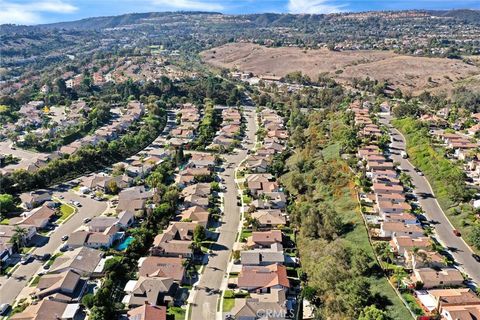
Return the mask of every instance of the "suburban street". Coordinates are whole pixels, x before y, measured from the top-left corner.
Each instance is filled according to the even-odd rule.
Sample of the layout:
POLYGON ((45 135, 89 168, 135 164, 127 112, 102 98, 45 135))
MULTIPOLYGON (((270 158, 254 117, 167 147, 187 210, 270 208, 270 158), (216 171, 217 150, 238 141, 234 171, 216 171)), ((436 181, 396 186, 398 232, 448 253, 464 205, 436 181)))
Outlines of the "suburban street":
POLYGON ((254 145, 256 130, 256 116, 255 109, 251 107, 244 107, 245 110, 244 115, 247 120, 246 138, 243 144, 243 149, 236 149, 238 152, 224 156, 225 160, 224 165, 225 170, 219 174, 220 178, 224 179, 224 185, 226 189, 224 193, 224 214, 221 227, 219 229, 219 237, 217 241, 211 248, 213 252, 209 255, 209 260, 194 292, 194 297, 191 309, 191 319, 198 320, 202 319, 207 320, 215 319, 217 311, 217 303, 220 295, 209 293, 204 289, 207 287, 213 290, 220 290, 229 261, 230 254, 236 239, 240 221, 241 219, 240 208, 237 204, 238 189, 235 180, 235 168, 247 157, 247 150, 252 149, 254 145))
MULTIPOLYGON (((83 198, 73 192, 63 191, 56 192, 53 188, 54 196, 64 196, 63 201, 68 202, 74 200, 81 203, 83 207, 77 208, 78 212, 72 215, 69 219, 54 230, 49 237, 46 243, 32 251, 31 254, 42 255, 46 253, 53 254, 62 245, 63 241, 61 240, 62 236, 70 234, 81 226, 82 226, 84 218, 97 216, 104 212, 107 208, 107 202, 101 202, 87 198, 83 198)), ((36 274, 41 271, 43 262, 34 260, 26 265, 18 264, 18 267, 8 279, 3 275, 0 279, 0 303, 7 303, 12 304, 13 302, 26 286, 30 279, 36 274)))
MULTIPOLYGON (((69 219, 52 231, 48 237, 41 237, 47 241, 29 253, 41 256, 46 253, 54 254, 64 242, 60 239, 65 235, 69 235, 82 226, 84 218, 90 218, 100 215, 108 209, 108 202, 104 201, 98 201, 88 198, 84 198, 70 190, 74 185, 73 181, 80 181, 81 177, 72 181, 64 183, 49 189, 55 198, 64 197, 62 201, 67 203, 72 200, 80 202, 82 206, 78 208, 76 213, 69 217, 69 219)), ((16 299, 28 294, 29 288, 27 285, 31 278, 43 270, 42 266, 44 262, 34 260, 25 265, 18 263, 18 266, 9 278, 5 276, 0 277, 0 304, 5 303, 13 304, 16 299)), ((175 126, 175 121, 176 111, 167 110, 167 123, 163 131, 156 140, 151 143, 147 148, 156 148, 158 143, 161 143, 169 133, 175 126)), ((23 152, 18 149, 14 151, 23 152)))
POLYGON ((465 243, 461 237, 454 235, 454 228, 441 208, 425 176, 421 176, 416 172, 414 167, 408 160, 401 157, 400 152, 406 150, 406 144, 405 139, 401 133, 390 125, 391 116, 387 115, 381 115, 380 122, 388 127, 393 141, 391 145, 391 157, 394 162, 400 163, 401 168, 412 177, 412 181, 415 187, 415 192, 428 220, 433 222, 431 225, 435 232, 436 236, 440 243, 448 249, 461 269, 471 277, 476 284, 480 284, 480 263, 473 258, 471 248, 465 243))

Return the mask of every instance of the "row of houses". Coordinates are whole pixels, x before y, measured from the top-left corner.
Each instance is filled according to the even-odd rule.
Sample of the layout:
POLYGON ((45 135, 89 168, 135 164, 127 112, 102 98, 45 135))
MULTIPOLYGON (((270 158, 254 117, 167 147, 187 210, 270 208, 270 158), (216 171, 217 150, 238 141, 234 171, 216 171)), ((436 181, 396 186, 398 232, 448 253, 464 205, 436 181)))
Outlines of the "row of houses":
POLYGON ((190 103, 186 103, 177 105, 178 110, 177 117, 177 127, 170 132, 169 144, 175 147, 187 146, 191 143, 196 136, 197 132, 200 122, 201 113, 197 106, 190 103))
POLYGON ((86 292, 89 284, 92 280, 103 276, 103 271, 107 258, 102 251, 85 247, 80 247, 74 250, 65 252, 61 255, 55 256, 47 274, 42 275, 34 286, 30 295, 32 302, 22 311, 11 316, 10 319, 18 320, 33 319, 65 319, 76 319, 80 315, 81 305, 80 301, 82 297, 86 292))
POLYGON ((261 138, 263 139, 261 147, 257 149, 253 154, 249 154, 242 165, 241 170, 246 173, 264 173, 268 172, 273 160, 274 155, 281 153, 285 150, 285 144, 288 139, 288 131, 284 128, 283 119, 271 109, 264 109, 259 114, 259 120, 262 124, 262 126, 265 130, 265 136, 261 138))
MULTIPOLYGON (((212 202, 211 195, 213 191, 210 182, 213 177, 213 171, 216 161, 215 155, 205 153, 192 153, 191 158, 176 175, 175 181, 181 189, 182 204, 178 208, 178 213, 173 221, 169 223, 168 227, 155 237, 149 255, 140 259, 139 264, 138 278, 128 282, 124 288, 125 294, 122 302, 130 308, 129 315, 136 308, 159 308, 164 310, 166 306, 175 305, 182 305, 188 292, 180 287, 186 284, 192 284, 194 275, 188 273, 187 266, 195 261, 196 257, 200 253, 193 247, 195 229, 200 226, 207 228, 211 222, 210 208, 212 208, 212 202)), ((156 318, 147 319, 166 319, 165 314, 156 318)))
POLYGON ((289 236, 285 232, 291 232, 286 211, 286 197, 279 183, 271 174, 267 173, 273 154, 284 151, 288 134, 283 125, 283 119, 270 109, 265 109, 260 112, 259 118, 260 126, 264 128, 267 134, 262 144, 255 153, 249 156, 244 167, 246 173, 243 184, 244 194, 244 213, 245 223, 242 234, 246 232, 249 236, 241 237, 241 242, 235 244, 235 248, 239 253, 230 272, 239 276, 229 278, 228 287, 234 289, 234 292, 244 292, 248 294, 247 298, 235 298, 235 305, 226 315, 236 319, 262 319, 271 317, 265 312, 269 311, 274 314, 275 319, 284 319, 293 315, 289 313, 294 309, 294 301, 295 291, 291 284, 287 270, 288 267, 296 267, 298 262, 295 256, 286 252, 292 252, 295 247, 289 236), (261 157, 265 162, 265 166, 250 166, 254 157, 261 157))
POLYGON ((62 154, 71 154, 75 152, 83 146, 88 145, 96 145, 102 141, 110 141, 116 139, 121 134, 125 132, 133 123, 141 118, 145 112, 145 108, 142 102, 136 101, 130 101, 127 105, 125 112, 119 117, 113 120, 107 125, 96 130, 94 134, 86 136, 67 145, 61 147, 59 151, 62 154))
MULTIPOLYGON (((122 175, 99 173, 89 175, 80 181, 79 193, 92 195, 99 191, 109 193, 109 189, 113 183, 119 191, 117 200, 111 202, 117 205, 113 211, 90 219, 85 219, 82 227, 68 235, 67 241, 53 257, 49 267, 39 274, 39 279, 31 294, 32 303, 22 312, 14 315, 11 319, 42 319, 46 318, 65 319, 76 319, 82 315, 80 302, 83 295, 98 284, 98 279, 104 276, 104 267, 107 260, 113 256, 105 256, 105 250, 112 249, 119 251, 125 250, 128 245, 128 230, 135 226, 136 221, 144 216, 147 211, 153 208, 151 202, 155 190, 148 190, 143 185, 132 186, 133 181, 143 171, 147 174, 167 156, 154 150, 149 150, 141 159, 133 157, 118 165, 125 165, 122 175), (141 161, 142 169, 133 169, 138 166, 141 161)), ((132 298, 128 305, 129 309, 127 315, 131 319, 166 319, 166 308, 148 302, 147 296, 151 298, 154 290, 160 290, 159 300, 166 291, 165 301, 174 298, 177 286, 184 281, 182 274, 184 274, 183 259, 167 258, 159 261, 148 259, 139 261, 140 276, 135 286, 129 283, 131 290, 127 292, 132 298), (160 283, 153 283, 142 278, 154 273, 162 279, 160 283)), ((40 205, 41 207, 32 210, 37 217, 37 211, 41 212, 51 198, 51 193, 45 190, 38 191, 23 194, 21 198, 24 206, 34 208, 40 205)), ((34 219, 34 215, 26 215, 22 223, 30 221, 40 224, 39 216, 34 219)))
POLYGON ((212 142, 208 147, 208 149, 215 150, 226 150, 230 148, 235 146, 239 139, 242 133, 242 115, 239 109, 231 107, 222 110, 222 122, 220 128, 212 142))
MULTIPOLYGON (((359 166, 364 168, 366 177, 372 181, 371 193, 361 198, 366 210, 365 217, 369 225, 372 237, 382 241, 388 241, 389 247, 393 255, 392 262, 402 267, 411 273, 402 283, 412 290, 417 299, 418 304, 429 314, 437 312, 442 315, 443 319, 473 319, 480 313, 480 299, 468 289, 464 289, 464 276, 459 270, 453 267, 446 257, 436 250, 434 242, 425 232, 413 211, 412 205, 419 208, 418 203, 407 201, 403 186, 393 163, 378 146, 369 139, 370 144, 362 146, 358 151, 359 166), (449 300, 452 304, 442 303, 449 300), (472 294, 477 298, 472 300, 472 294)), ((355 114, 356 124, 367 123, 370 116, 367 106, 355 102, 349 107, 355 114)))

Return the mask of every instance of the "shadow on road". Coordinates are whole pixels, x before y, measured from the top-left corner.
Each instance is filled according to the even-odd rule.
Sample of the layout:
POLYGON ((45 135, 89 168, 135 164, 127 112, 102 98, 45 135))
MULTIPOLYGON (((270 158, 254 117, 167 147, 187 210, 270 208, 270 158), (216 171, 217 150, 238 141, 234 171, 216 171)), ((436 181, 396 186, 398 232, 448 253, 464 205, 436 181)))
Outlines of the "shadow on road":
POLYGON ((454 247, 447 247, 447 249, 451 252, 455 252, 453 253, 459 252, 463 252, 463 250, 459 250, 458 248, 454 247))
POLYGON ((31 244, 36 247, 42 247, 46 245, 49 241, 50 238, 46 236, 38 234, 31 239, 31 244))
POLYGON ((212 249, 210 250, 221 251, 227 250, 229 249, 225 246, 217 243, 213 243, 215 244, 212 244, 210 248, 212 249))
POLYGON ((423 199, 434 198, 433 194, 429 193, 425 193, 421 192, 422 193, 417 193, 418 196, 423 199))

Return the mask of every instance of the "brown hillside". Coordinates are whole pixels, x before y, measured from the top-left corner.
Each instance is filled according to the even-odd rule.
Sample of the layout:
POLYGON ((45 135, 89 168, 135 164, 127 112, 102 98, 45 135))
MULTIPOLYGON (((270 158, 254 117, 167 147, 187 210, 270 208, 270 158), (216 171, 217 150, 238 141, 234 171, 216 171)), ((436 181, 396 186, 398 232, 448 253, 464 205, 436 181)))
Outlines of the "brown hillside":
POLYGON ((322 72, 329 72, 333 77, 342 82, 347 82, 355 77, 362 78, 368 77, 380 80, 386 80, 402 90, 414 94, 418 94, 425 90, 433 91, 437 88, 441 90, 448 90, 458 81, 469 78, 480 73, 480 68, 463 62, 459 60, 419 57, 400 55, 387 51, 352 51, 336 52, 325 49, 309 50, 304 50, 295 47, 277 48, 271 48, 248 43, 232 43, 201 52, 204 61, 214 66, 240 70, 246 72, 252 72, 257 75, 268 75, 283 76, 290 72, 301 71, 314 79, 322 72), (427 81, 431 76, 431 82, 427 81))

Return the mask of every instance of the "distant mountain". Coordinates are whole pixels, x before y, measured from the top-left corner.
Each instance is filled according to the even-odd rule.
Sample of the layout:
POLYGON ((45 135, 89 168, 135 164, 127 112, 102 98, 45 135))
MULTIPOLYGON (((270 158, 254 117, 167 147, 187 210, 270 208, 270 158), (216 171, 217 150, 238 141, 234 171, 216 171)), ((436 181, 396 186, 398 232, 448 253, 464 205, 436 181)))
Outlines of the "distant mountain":
POLYGON ((220 14, 222 13, 208 12, 151 12, 149 13, 133 13, 115 16, 95 17, 82 19, 77 21, 63 22, 39 25, 40 28, 53 29, 65 29, 88 30, 99 30, 107 28, 112 28, 135 24, 147 19, 160 18, 166 18, 181 14, 182 15, 211 15, 220 14))
MULTIPOLYGON (((107 28, 113 28, 144 23, 150 19, 154 19, 161 23, 175 23, 191 16, 197 18, 219 15, 224 16, 226 20, 236 17, 247 20, 259 27, 268 27, 316 24, 324 20, 340 15, 348 16, 349 13, 334 14, 330 15, 320 14, 290 14, 268 13, 241 15, 226 15, 216 12, 206 12, 193 11, 189 12, 161 12, 139 13, 133 13, 115 16, 95 17, 74 21, 39 25, 34 27, 45 29, 88 30, 99 30, 107 28)), ((444 11, 438 10, 418 10, 421 12, 426 12, 434 16, 456 19, 471 23, 476 23, 480 24, 480 10, 461 9, 444 11)), ((7 25, 1 25, 0 30, 5 31, 10 31, 21 26, 7 25)))
POLYGON ((430 13, 436 16, 443 17, 447 17, 456 19, 466 21, 470 23, 475 23, 480 24, 480 10, 460 9, 455 9, 457 10, 439 11, 430 11, 430 13))

